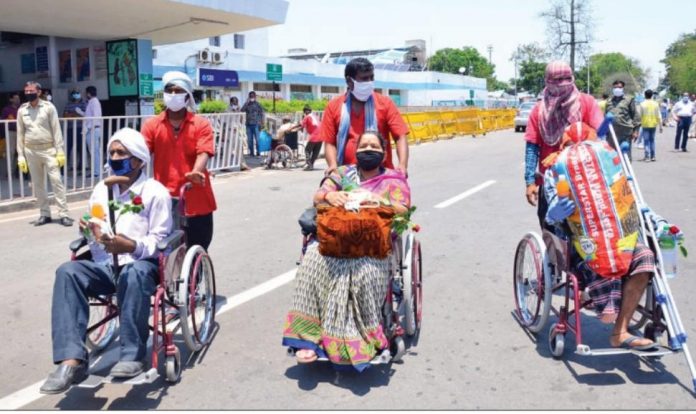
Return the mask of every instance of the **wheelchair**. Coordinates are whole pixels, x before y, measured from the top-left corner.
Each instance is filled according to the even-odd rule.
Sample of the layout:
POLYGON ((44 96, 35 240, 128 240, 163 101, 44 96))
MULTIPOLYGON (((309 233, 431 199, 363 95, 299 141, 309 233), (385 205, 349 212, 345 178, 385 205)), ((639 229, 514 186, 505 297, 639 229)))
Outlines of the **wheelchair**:
MULTIPOLYGON (((583 356, 601 356, 625 354, 631 353, 642 357, 659 357, 670 354, 680 349, 680 345, 672 340, 662 308, 656 304, 663 299, 656 292, 653 277, 648 285, 629 326, 629 331, 638 331, 643 329, 643 336, 660 345, 653 350, 643 351, 621 348, 593 349, 583 342, 582 313, 593 301, 583 300, 584 280, 578 269, 572 246, 566 238, 560 237, 548 230, 544 230, 542 236, 534 232, 529 232, 521 239, 516 248, 513 283, 515 307, 514 315, 522 327, 534 334, 543 331, 551 313, 559 319, 548 328, 548 345, 551 355, 558 360, 563 356, 566 344, 566 334, 571 332, 575 336, 576 353, 583 356), (553 296, 560 293, 563 298, 559 307, 553 304, 553 296)), ((654 243, 650 242, 650 246, 654 253, 654 243)))
MULTIPOLYGON (((175 230, 167 237, 158 243, 158 285, 151 301, 152 313, 150 327, 152 333, 151 368, 142 374, 124 382, 130 384, 152 383, 159 377, 158 370, 160 353, 164 356, 165 376, 166 382, 175 383, 179 381, 182 370, 181 352, 174 340, 175 336, 180 333, 186 348, 192 353, 199 352, 210 343, 213 334, 216 305, 216 289, 214 268, 211 259, 203 248, 197 245, 187 248, 185 233, 180 227, 185 227, 185 194, 192 184, 188 182, 181 187, 178 206, 179 229, 175 230), (167 321, 167 311, 178 311, 178 317, 172 321, 167 321)), ((105 350, 118 334, 118 322, 119 310, 115 294, 90 298, 89 302, 90 310, 86 341, 86 345, 93 356, 105 350)), ((71 260, 91 259, 85 237, 70 243, 71 260)), ((103 378, 92 375, 78 387, 93 388, 103 383, 111 383, 112 377, 103 378)))
MULTIPOLYGON (((406 337, 410 339, 412 345, 418 338, 420 333, 422 320, 422 300, 423 296, 422 283, 422 263, 421 244, 416 238, 414 230, 407 230, 402 235, 391 232, 392 252, 389 258, 389 279, 386 296, 382 308, 382 325, 390 346, 372 359, 371 364, 386 364, 391 361, 399 363, 406 352, 406 337)), ((300 258, 296 264, 300 265, 308 247, 312 243, 318 243, 316 232, 316 227, 312 228, 303 228, 302 248, 300 258)), ((288 350, 291 356, 295 352, 288 350)))
POLYGON ((264 164, 269 165, 269 157, 271 158, 270 167, 281 165, 284 168, 300 168, 306 166, 305 149, 304 144, 300 143, 297 143, 297 149, 293 150, 290 146, 286 144, 285 140, 278 142, 273 142, 271 149, 263 160, 264 164))

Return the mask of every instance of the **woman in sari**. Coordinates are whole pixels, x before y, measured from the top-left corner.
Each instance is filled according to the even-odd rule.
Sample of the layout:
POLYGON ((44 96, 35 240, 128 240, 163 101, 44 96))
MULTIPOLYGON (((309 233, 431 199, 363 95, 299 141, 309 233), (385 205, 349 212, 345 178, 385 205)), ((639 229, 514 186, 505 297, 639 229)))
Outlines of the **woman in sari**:
MULTIPOLYGON (((294 349, 298 362, 307 363, 315 361, 319 358, 328 359, 336 368, 349 367, 362 371, 368 367, 372 359, 389 345, 382 326, 382 306, 386 295, 389 278, 389 258, 381 259, 372 257, 346 258, 322 256, 319 252, 318 243, 312 243, 308 248, 298 271, 292 307, 286 318, 283 336, 283 345, 294 349)), ((399 172, 382 167, 386 143, 377 131, 366 131, 358 138, 356 154, 357 165, 339 167, 334 173, 324 179, 314 198, 314 205, 325 203, 335 207, 343 206, 349 199, 349 192, 355 190, 369 191, 373 200, 393 207, 396 213, 406 212, 410 205, 410 190, 404 175, 399 172)))

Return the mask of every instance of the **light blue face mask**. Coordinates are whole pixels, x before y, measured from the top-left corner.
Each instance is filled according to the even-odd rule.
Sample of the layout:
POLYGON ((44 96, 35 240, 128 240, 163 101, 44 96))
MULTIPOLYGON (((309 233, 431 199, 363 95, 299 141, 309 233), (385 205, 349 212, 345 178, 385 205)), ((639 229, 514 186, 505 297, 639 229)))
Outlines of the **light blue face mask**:
POLYGON ((74 100, 78 100, 81 99, 81 94, 77 93, 73 94, 72 93, 72 97, 74 100))

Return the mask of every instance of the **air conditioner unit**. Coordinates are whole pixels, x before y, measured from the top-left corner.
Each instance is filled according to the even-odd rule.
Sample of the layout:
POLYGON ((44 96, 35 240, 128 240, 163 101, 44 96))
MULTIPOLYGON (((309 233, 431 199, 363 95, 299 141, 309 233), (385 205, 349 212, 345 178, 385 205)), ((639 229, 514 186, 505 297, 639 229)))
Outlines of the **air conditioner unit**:
POLYGON ((209 62, 211 61, 210 54, 211 56, 211 52, 208 50, 209 49, 199 50, 197 58, 198 62, 209 62))
POLYGON ((221 53, 219 52, 211 52, 211 62, 215 64, 222 64, 223 62, 223 57, 221 53))

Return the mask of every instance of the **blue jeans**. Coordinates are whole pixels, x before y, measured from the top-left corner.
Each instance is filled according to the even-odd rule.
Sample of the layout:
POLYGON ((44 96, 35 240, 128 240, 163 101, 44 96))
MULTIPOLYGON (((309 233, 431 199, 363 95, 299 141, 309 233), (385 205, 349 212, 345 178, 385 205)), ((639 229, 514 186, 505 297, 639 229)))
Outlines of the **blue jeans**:
POLYGON ((644 144, 645 152, 645 158, 655 158, 655 143, 656 127, 654 128, 643 128, 642 135, 644 144))
POLYGON ((150 313, 150 298, 157 288, 158 266, 155 260, 140 260, 123 266, 118 281, 118 287, 114 283, 111 265, 101 265, 89 260, 79 260, 64 263, 56 271, 52 303, 52 327, 53 359, 55 364, 68 359, 76 359, 87 361, 87 351, 85 347, 86 333, 89 321, 89 306, 88 297, 116 293, 119 307, 120 343, 120 361, 139 361, 144 358, 149 334, 148 320, 150 313))
POLYGON ((677 127, 675 141, 675 150, 681 149, 686 150, 688 139, 688 132, 690 128, 693 119, 689 116, 680 116, 677 127), (681 145, 679 144, 681 140, 681 145))
POLYGON ((259 125, 246 125, 247 135, 247 142, 249 150, 249 155, 254 157, 254 147, 256 150, 256 155, 260 155, 260 153, 258 145, 259 125), (256 139, 256 144, 253 143, 256 139))

